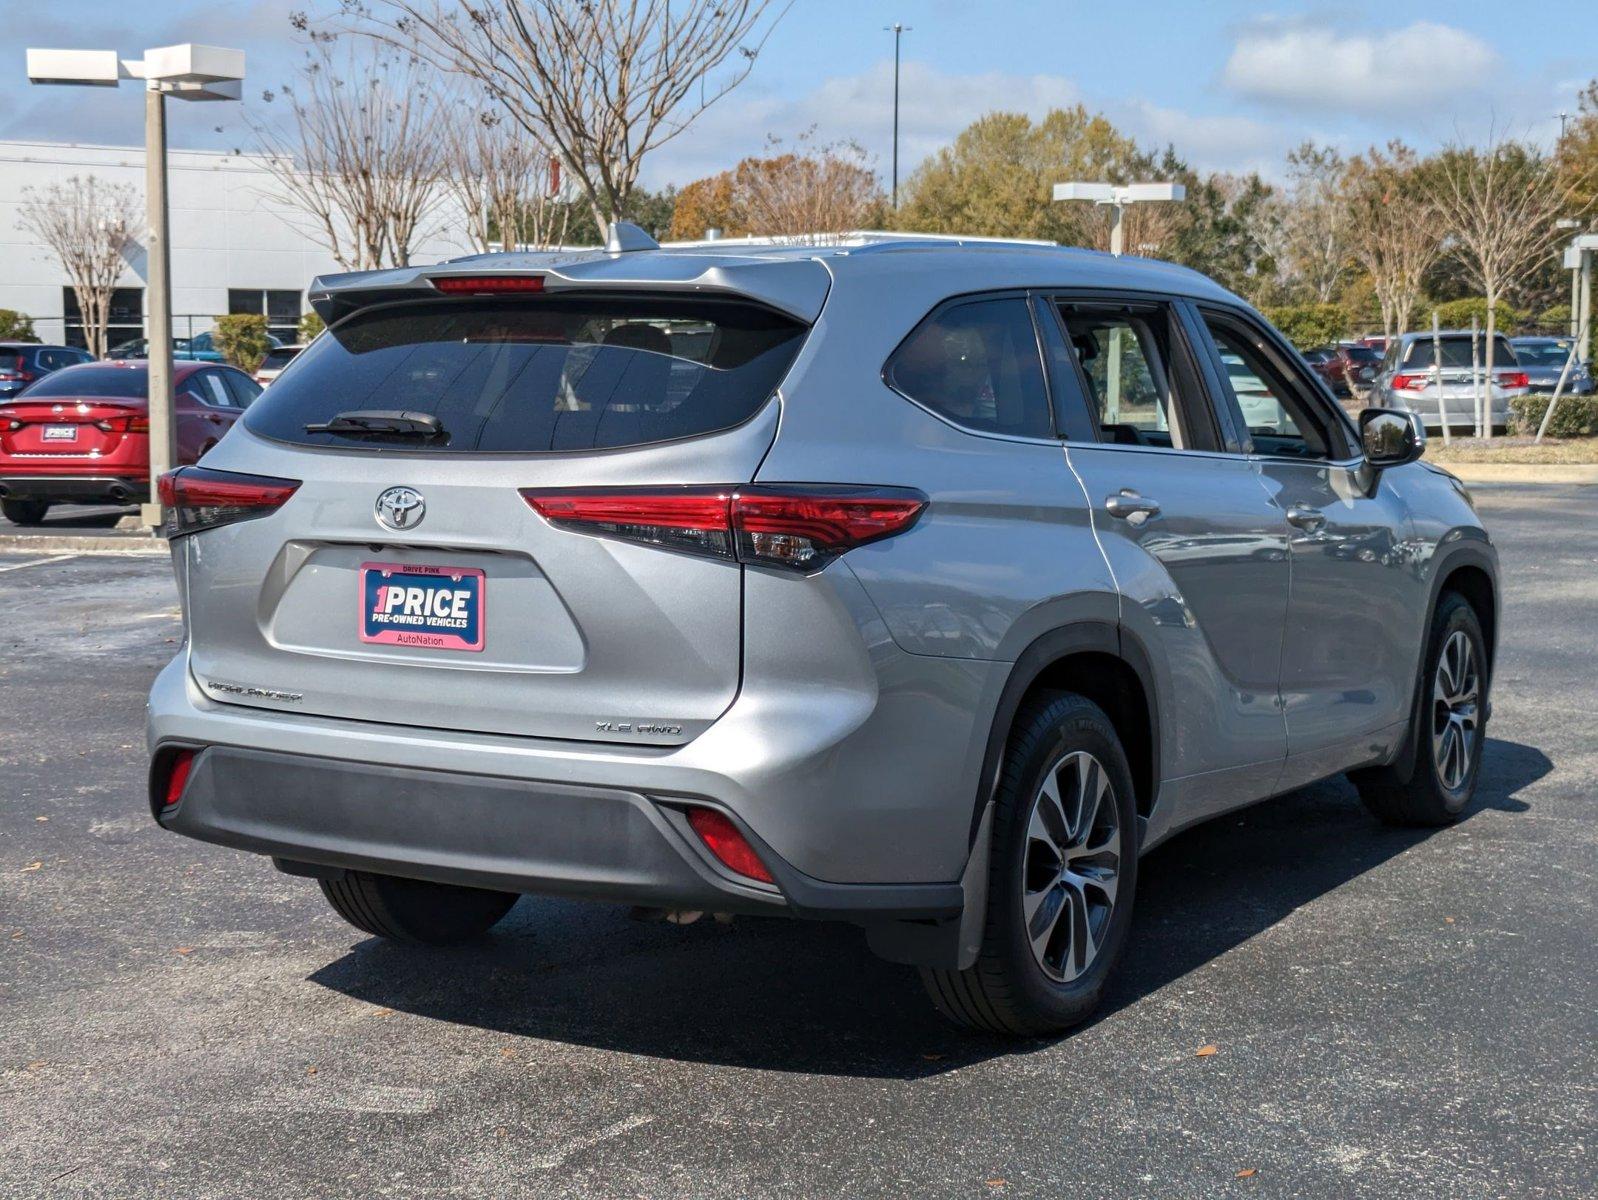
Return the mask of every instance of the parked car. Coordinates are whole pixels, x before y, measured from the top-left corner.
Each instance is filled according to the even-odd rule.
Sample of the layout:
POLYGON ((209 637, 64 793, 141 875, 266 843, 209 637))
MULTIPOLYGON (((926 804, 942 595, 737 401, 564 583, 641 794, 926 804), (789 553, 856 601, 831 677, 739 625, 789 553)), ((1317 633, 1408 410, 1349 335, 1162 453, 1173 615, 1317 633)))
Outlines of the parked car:
MULTIPOLYGON (((31 525, 41 522, 52 505, 63 503, 128 503, 148 497, 149 443, 147 363, 136 359, 71 366, 48 376, 0 406, 0 512, 14 524, 31 525)), ((221 439, 261 390, 247 375, 231 367, 179 362, 174 369, 177 462, 192 465, 221 439)))
POLYGON ((1365 392, 1373 383, 1381 364, 1382 352, 1361 343, 1342 343, 1319 348, 1306 352, 1305 359, 1323 379, 1336 395, 1347 396, 1365 392))
POLYGON ((1444 410, 1451 429, 1475 425, 1475 397, 1479 389, 1489 406, 1494 428, 1508 427, 1510 399, 1528 392, 1528 378, 1507 338, 1495 334, 1493 372, 1489 379, 1485 364, 1485 340, 1478 337, 1475 355, 1480 361, 1473 367, 1472 333, 1467 330, 1442 331, 1437 338, 1441 366, 1439 382, 1432 332, 1404 333, 1391 340, 1368 400, 1372 404, 1415 412, 1428 428, 1442 428, 1444 410))
MULTIPOLYGON (((1526 375, 1530 389, 1537 392, 1554 392, 1569 357, 1575 339, 1566 337, 1526 336, 1509 339, 1520 367, 1526 375)), ((1572 365, 1565 387, 1566 394, 1589 395, 1595 390, 1595 383, 1589 367, 1578 359, 1572 365)))
MULTIPOLYGON (((212 332, 207 331, 180 342, 174 342, 174 359, 221 363, 225 361, 223 354, 216 346, 212 332)), ((268 340, 274 350, 283 344, 275 335, 267 334, 268 340)))
POLYGON ((0 402, 14 396, 34 382, 62 368, 94 360, 86 351, 72 347, 15 342, 0 342, 0 402))
POLYGON ((1454 821, 1472 797, 1481 759, 1498 614, 1496 553, 1461 484, 1420 461, 1425 435, 1413 413, 1369 409, 1355 425, 1260 314, 1207 278, 1174 265, 1067 249, 873 236, 825 247, 658 248, 630 227, 610 255, 510 254, 317 280, 310 296, 329 326, 205 460, 161 481, 189 635, 148 701, 152 816, 169 831, 270 856, 280 870, 316 880, 331 906, 361 931, 401 942, 448 942, 484 934, 527 892, 699 911, 854 921, 880 956, 920 966, 935 1005, 958 1023, 1004 1034, 1048 1034, 1088 1016, 1128 938, 1141 854, 1190 824, 1344 771, 1380 818, 1419 825, 1454 821), (1245 374, 1282 412, 1274 428, 1250 430, 1233 382, 1245 374))
POLYGON ((303 345, 296 344, 278 346, 268 352, 256 370, 253 377, 264 389, 279 376, 284 368, 304 349, 303 345))
MULTIPOLYGON (((141 337, 122 342, 110 349, 105 356, 109 360, 148 359, 148 339, 141 337)), ((188 339, 173 338, 174 358, 183 358, 189 344, 188 339)))

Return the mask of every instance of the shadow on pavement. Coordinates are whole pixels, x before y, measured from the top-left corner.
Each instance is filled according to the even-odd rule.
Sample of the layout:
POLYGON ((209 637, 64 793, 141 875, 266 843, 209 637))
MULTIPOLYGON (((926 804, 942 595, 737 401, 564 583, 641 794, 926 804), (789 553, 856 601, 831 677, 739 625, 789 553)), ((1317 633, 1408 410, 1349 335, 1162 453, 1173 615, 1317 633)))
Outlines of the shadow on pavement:
MULTIPOLYGON (((951 1029, 935 1015, 912 970, 876 960, 855 928, 749 917, 725 927, 706 919, 687 927, 632 923, 618 908, 529 897, 489 938, 474 946, 438 951, 368 939, 309 977, 317 984, 375 1005, 495 1031, 666 1059, 820 1074, 906 1079, 937 1074, 999 1055, 1024 1054, 1046 1045, 976 1038, 951 1029)), ((1188 829, 1144 859, 1133 936, 1099 1015, 1100 1021, 1261 932, 1295 910, 1426 839, 1434 831, 1385 828, 1368 815, 1349 786, 1339 778, 1188 829)), ((1477 797, 1465 819, 1484 809, 1527 811, 1515 794, 1553 769, 1545 754, 1531 747, 1490 738, 1477 797)))
POLYGON ((0 534, 62 535, 78 532, 92 532, 97 536, 115 529, 118 521, 125 515, 137 515, 139 507, 92 506, 62 504, 53 505, 39 524, 30 526, 18 526, 0 517, 0 534))

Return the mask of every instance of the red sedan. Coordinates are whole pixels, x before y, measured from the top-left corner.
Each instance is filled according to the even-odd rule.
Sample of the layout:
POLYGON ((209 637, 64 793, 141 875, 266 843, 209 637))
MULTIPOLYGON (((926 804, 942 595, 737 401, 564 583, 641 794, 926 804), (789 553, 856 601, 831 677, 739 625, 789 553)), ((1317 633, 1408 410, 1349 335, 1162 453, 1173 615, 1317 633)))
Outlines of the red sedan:
MULTIPOLYGON (((149 442, 147 363, 139 360, 87 363, 55 371, 0 406, 0 513, 18 525, 38 524, 53 503, 128 503, 148 498, 149 442)), ((177 465, 193 464, 226 433, 262 389, 245 373, 229 366, 200 362, 174 363, 177 465)))

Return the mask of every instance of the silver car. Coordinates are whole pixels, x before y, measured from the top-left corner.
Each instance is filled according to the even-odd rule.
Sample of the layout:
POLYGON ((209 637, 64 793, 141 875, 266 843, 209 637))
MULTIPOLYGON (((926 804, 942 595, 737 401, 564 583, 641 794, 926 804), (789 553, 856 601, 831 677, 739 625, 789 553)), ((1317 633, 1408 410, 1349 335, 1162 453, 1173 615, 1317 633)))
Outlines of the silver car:
POLYGON ((1445 417, 1450 430, 1475 427, 1477 397, 1489 412, 1495 429, 1508 428, 1511 399, 1529 392, 1529 381, 1508 339, 1495 334, 1492 376, 1487 371, 1485 336, 1474 337, 1469 330, 1441 331, 1434 342, 1433 333, 1405 333, 1389 340, 1381 367, 1368 398, 1372 404, 1416 413, 1428 429, 1442 429, 1445 417))
POLYGON ((855 922, 880 956, 919 967, 937 1007, 958 1023, 1003 1034, 1048 1034, 1087 1017, 1127 941, 1141 853, 1190 825, 1344 771, 1379 818, 1412 825, 1454 821, 1477 786, 1498 617, 1496 553, 1461 484, 1418 459, 1425 435, 1411 414, 1370 410, 1356 426, 1260 315, 1199 273, 1157 262, 1038 246, 866 237, 827 247, 656 247, 625 229, 614 252, 506 255, 317 280, 310 295, 328 327, 205 460, 162 484, 189 638, 150 693, 151 810, 167 830, 272 857, 281 871, 316 879, 332 907, 364 932, 405 942, 448 942, 485 933, 527 892, 654 907, 855 922), (1251 430, 1230 381, 1246 374, 1278 415, 1251 430))

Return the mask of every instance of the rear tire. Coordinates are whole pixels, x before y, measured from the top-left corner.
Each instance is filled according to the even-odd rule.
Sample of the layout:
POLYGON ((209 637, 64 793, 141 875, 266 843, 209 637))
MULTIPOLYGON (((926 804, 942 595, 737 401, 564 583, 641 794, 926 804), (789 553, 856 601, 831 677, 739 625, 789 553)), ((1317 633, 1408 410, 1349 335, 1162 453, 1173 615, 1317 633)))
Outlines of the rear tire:
POLYGON ((1440 598, 1429 636, 1424 670, 1412 720, 1412 762, 1354 772, 1349 775, 1367 808, 1385 824, 1414 827, 1444 826, 1457 820, 1474 795, 1485 738, 1484 719, 1489 682, 1486 646, 1478 616, 1465 597, 1449 591, 1440 598))
POLYGON ((1029 704, 1018 714, 1004 758, 994 811, 985 927, 977 962, 964 971, 922 969, 922 980, 939 1012, 958 1025, 994 1034, 1037 1037, 1059 1033, 1087 1018, 1095 1009, 1123 947, 1130 924, 1137 871, 1137 816, 1131 771, 1113 724, 1099 707, 1077 694, 1054 694, 1029 704))
POLYGON ((19 526, 35 526, 41 524, 51 505, 49 501, 33 499, 0 499, 0 512, 7 520, 19 526))
POLYGON ((375 936, 410 944, 447 945, 480 937, 504 917, 519 898, 517 894, 416 880, 361 871, 347 871, 340 879, 320 881, 321 890, 332 908, 354 927, 375 936))

